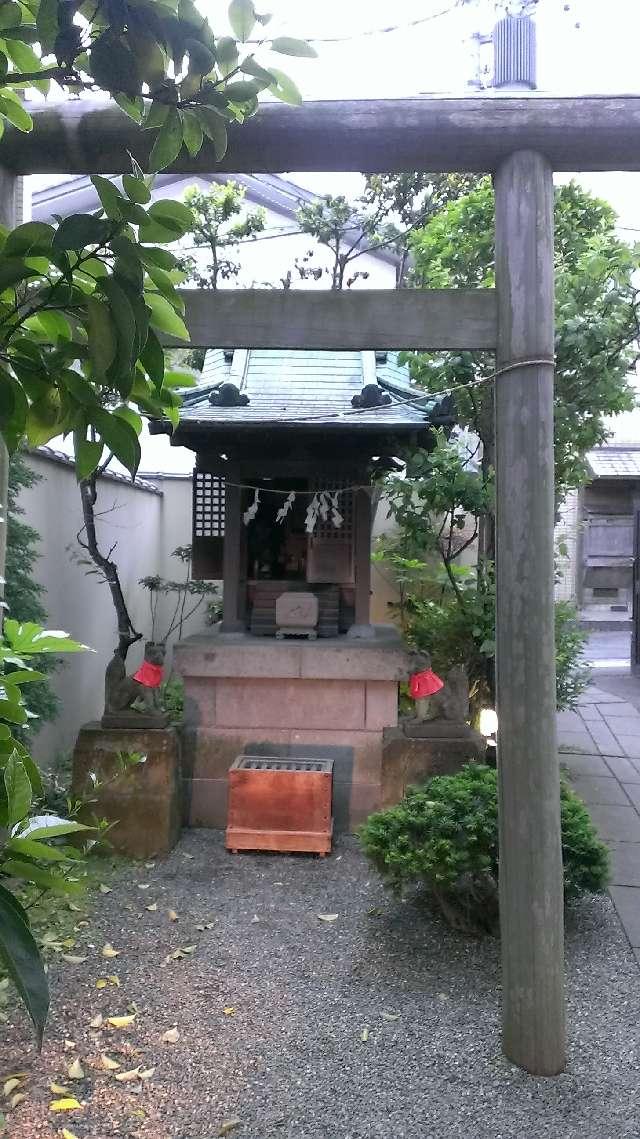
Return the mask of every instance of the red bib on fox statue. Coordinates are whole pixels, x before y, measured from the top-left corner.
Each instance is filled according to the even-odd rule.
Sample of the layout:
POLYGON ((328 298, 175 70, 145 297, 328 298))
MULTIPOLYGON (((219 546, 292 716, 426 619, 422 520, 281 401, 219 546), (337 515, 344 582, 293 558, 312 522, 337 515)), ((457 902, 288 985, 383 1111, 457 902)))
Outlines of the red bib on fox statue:
POLYGON ((430 668, 413 674, 410 678, 409 685, 409 691, 410 695, 414 700, 421 699, 432 696, 444 687, 444 682, 430 668))
POLYGON ((161 686, 163 676, 163 666, 145 660, 132 678, 145 687, 154 688, 161 686))

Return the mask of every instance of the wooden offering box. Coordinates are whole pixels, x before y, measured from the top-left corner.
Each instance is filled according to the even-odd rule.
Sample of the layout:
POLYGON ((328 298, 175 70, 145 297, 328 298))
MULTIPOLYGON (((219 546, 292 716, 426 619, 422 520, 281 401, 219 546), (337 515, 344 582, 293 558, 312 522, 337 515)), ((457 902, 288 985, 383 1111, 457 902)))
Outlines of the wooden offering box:
POLYGON ((235 760, 229 771, 229 805, 225 845, 234 854, 241 850, 317 853, 322 856, 330 852, 333 826, 332 813, 332 788, 333 760, 242 755, 235 760))

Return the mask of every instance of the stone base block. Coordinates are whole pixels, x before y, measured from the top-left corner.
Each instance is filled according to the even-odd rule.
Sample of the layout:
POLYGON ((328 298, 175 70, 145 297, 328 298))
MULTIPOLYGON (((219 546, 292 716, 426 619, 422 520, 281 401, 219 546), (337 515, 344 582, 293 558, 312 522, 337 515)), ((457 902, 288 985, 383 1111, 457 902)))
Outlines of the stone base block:
POLYGON ((485 739, 466 725, 457 725, 457 734, 437 732, 428 735, 408 736, 402 728, 387 729, 384 734, 382 777, 382 806, 387 807, 395 804, 401 800, 409 786, 418 784, 435 775, 454 774, 470 761, 483 762, 486 754, 485 739))
POLYGON ((105 728, 97 723, 89 723, 80 730, 73 756, 72 792, 78 797, 91 792, 90 774, 94 772, 99 781, 106 784, 90 797, 98 800, 85 810, 84 821, 89 823, 91 814, 104 817, 115 824, 109 833, 110 842, 115 850, 131 857, 142 858, 166 854, 172 849, 179 837, 182 812, 182 790, 179 739, 175 729, 105 728), (119 774, 118 754, 136 752, 147 756, 145 763, 136 765, 119 774))

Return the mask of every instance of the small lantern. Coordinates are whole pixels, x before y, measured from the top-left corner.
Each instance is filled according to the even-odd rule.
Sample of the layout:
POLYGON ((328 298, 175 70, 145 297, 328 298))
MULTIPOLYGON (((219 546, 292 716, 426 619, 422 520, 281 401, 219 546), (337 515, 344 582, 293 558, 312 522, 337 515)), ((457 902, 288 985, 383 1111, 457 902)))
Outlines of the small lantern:
POLYGON ((426 720, 433 718, 433 711, 431 707, 431 698, 444 687, 444 682, 433 670, 428 669, 413 674, 410 678, 409 687, 410 696, 415 700, 417 719, 426 720))

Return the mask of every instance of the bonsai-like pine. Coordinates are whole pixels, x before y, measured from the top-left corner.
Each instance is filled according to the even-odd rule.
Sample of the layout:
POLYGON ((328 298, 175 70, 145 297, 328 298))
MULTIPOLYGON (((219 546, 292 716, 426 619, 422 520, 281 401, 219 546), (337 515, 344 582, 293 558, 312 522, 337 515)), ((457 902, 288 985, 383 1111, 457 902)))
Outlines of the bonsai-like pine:
MULTIPOLYGON (((451 925, 466 932, 493 932, 497 929, 498 909, 498 823, 496 770, 483 765, 467 764, 458 774, 434 777, 422 786, 410 789, 398 805, 372 815, 360 829, 359 838, 365 853, 388 886, 400 894, 406 886, 417 885, 423 887, 451 925)), ((605 891, 609 875, 609 857, 607 847, 600 841, 585 805, 563 780, 560 795, 565 898, 605 891)))

